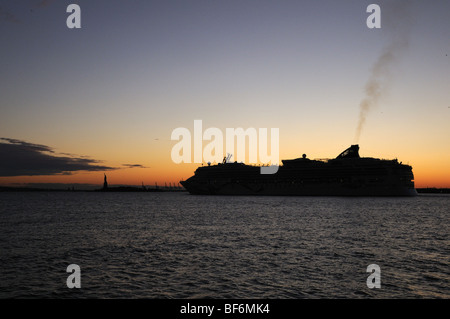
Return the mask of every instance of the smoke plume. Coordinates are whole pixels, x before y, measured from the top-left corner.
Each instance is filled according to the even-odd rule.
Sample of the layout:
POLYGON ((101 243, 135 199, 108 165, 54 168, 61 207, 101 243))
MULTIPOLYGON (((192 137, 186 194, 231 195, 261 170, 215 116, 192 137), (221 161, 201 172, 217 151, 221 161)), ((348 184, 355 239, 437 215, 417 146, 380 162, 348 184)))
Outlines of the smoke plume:
POLYGON ((13 14, 7 10, 0 7, 0 20, 1 20, 13 23, 20 23, 20 20, 13 14))
POLYGON ((358 142, 367 117, 370 111, 377 106, 380 100, 389 90, 390 86, 391 74, 397 61, 408 47, 409 41, 409 36, 412 25, 411 10, 411 1, 402 0, 400 1, 388 1, 384 4, 380 4, 381 10, 381 26, 382 32, 386 32, 388 42, 383 49, 380 55, 372 67, 370 75, 365 85, 365 95, 359 106, 360 111, 358 125, 356 130, 355 141, 358 142))

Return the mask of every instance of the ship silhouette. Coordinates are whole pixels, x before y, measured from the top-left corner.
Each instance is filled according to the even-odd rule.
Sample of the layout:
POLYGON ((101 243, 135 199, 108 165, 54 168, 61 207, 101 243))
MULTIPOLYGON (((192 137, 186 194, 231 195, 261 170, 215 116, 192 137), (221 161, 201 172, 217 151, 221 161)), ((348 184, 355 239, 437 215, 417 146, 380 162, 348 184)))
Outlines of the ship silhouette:
POLYGON ((397 159, 390 160, 359 156, 359 145, 352 145, 334 159, 320 160, 308 159, 305 153, 301 158, 282 160, 282 164, 275 174, 260 174, 260 167, 234 162, 229 162, 225 157, 223 162, 216 165, 210 165, 197 168, 193 176, 184 181, 180 182, 190 194, 205 195, 274 195, 307 196, 416 196, 417 192, 414 186, 414 177, 411 166, 399 163, 397 159))

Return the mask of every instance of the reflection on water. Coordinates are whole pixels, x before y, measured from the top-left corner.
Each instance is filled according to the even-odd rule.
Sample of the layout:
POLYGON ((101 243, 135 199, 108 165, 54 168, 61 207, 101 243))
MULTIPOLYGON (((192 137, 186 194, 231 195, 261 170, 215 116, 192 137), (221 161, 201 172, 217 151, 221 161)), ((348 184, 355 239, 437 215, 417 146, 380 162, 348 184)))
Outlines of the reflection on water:
POLYGON ((424 195, 412 198, 273 197, 232 197, 194 196, 183 193, 122 193, 45 192, 41 193, 0 193, 0 239, 1 265, 0 298, 59 298, 70 297, 95 298, 369 298, 450 298, 450 265, 449 216, 450 196, 424 195), (68 289, 66 267, 74 263, 81 267, 81 289, 68 289), (381 289, 369 289, 365 283, 369 274, 365 270, 372 263, 381 267, 381 289))

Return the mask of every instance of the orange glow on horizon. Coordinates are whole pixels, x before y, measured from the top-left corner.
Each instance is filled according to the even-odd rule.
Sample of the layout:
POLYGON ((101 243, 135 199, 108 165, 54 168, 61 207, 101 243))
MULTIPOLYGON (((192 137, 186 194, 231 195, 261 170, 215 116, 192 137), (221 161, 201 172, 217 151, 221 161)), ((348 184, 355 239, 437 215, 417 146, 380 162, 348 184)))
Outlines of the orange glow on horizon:
MULTIPOLYGON (((45 184, 49 183, 64 184, 86 184, 102 186, 104 175, 106 173, 109 185, 122 185, 139 186, 143 184, 147 186, 152 186, 156 183, 160 186, 166 184, 178 185, 179 182, 188 178, 193 175, 197 167, 201 166, 201 164, 176 164, 171 162, 166 164, 155 165, 150 168, 130 168, 107 171, 83 172, 79 172, 68 175, 28 176, 0 177, 0 185, 19 186, 25 184, 34 183, 45 184)), ((423 165, 426 163, 421 163, 416 166, 412 165, 415 179, 415 188, 450 188, 450 169, 439 165, 423 165)))
MULTIPOLYGON (((139 186, 143 184, 149 186, 170 184, 175 185, 193 175, 197 167, 203 165, 196 163, 187 163, 175 164, 171 158, 171 150, 176 141, 164 140, 153 140, 149 141, 141 141, 125 148, 118 148, 113 145, 105 144, 100 148, 88 143, 79 149, 75 148, 78 153, 89 153, 95 158, 113 158, 115 161, 102 161, 101 165, 119 168, 114 170, 100 171, 81 171, 66 175, 24 176, 0 177, 0 185, 20 186, 31 183, 45 184, 49 183, 62 184, 85 184, 103 186, 103 174, 107 175, 109 185, 122 185, 139 186), (124 163, 142 163, 145 168, 127 168, 124 163)), ((417 154, 415 150, 407 148, 399 149, 393 146, 371 143, 365 143, 361 146, 360 153, 362 157, 372 157, 392 159, 397 157, 400 161, 413 167, 416 188, 450 188, 450 156, 445 154, 433 154, 429 157, 421 154, 417 154)), ((330 140, 323 143, 313 143, 308 140, 295 138, 294 134, 280 137, 279 160, 301 157, 304 152, 308 158, 314 159, 319 158, 333 158, 350 145, 338 144, 330 140)), ((61 147, 58 151, 67 151, 61 147)))

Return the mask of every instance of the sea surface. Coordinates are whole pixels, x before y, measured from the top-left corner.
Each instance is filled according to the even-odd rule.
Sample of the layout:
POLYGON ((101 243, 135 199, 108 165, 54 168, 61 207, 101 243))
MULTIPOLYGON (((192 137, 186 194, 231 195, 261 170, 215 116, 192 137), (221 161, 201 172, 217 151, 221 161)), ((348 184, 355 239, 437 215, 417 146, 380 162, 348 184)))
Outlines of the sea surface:
POLYGON ((0 298, 250 298, 291 299, 314 298, 450 298, 450 195, 422 195, 412 198, 274 197, 195 196, 183 193, 11 192, 0 193, 0 298), (67 267, 73 263, 80 267, 81 288, 68 289, 67 284, 67 267), (367 267, 373 263, 380 267, 380 288, 369 288, 367 267))

